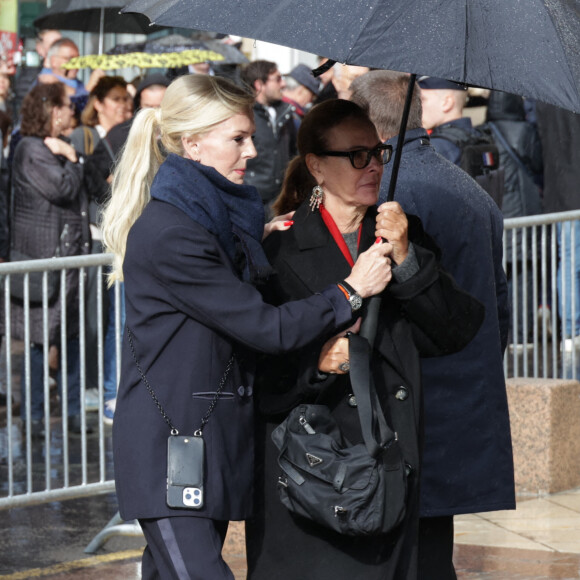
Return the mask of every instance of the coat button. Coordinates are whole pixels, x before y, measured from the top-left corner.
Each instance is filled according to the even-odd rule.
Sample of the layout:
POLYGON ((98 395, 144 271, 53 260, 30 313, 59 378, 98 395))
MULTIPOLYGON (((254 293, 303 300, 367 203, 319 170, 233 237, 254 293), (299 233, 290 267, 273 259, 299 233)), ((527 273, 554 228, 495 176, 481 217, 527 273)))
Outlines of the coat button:
POLYGON ((400 401, 405 401, 408 397, 409 394, 407 388, 400 386, 395 395, 395 398, 400 401))
POLYGON ((243 397, 245 394, 246 390, 244 386, 239 386, 237 390, 238 393, 240 397, 243 397))
POLYGON ((347 401, 349 406, 355 408, 357 407, 357 403, 355 395, 351 394, 349 396, 348 394, 347 401))

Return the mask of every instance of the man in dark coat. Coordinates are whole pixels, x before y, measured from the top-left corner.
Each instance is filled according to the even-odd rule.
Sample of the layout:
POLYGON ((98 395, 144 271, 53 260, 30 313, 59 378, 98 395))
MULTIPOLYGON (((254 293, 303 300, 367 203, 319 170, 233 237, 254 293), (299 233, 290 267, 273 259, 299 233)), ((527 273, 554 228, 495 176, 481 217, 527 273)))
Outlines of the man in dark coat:
MULTIPOLYGON (((578 163, 578 146, 580 142, 580 115, 549 105, 537 102, 536 107, 538 127, 542 144, 544 175, 544 212, 549 213, 576 210, 580 209, 580 189, 578 185, 580 174, 580 167, 578 163)), ((580 342, 580 219, 558 224, 559 261, 558 272, 558 290, 560 313, 563 323, 565 337, 562 346, 566 366, 573 361, 572 351, 576 350, 575 358, 577 362, 580 342), (562 262, 565 263, 565 280, 562 284, 562 262), (575 296, 571 291, 575 286, 575 296), (565 305, 562 299, 566 296, 565 305)), ((573 369, 566 368, 566 374, 573 369)))
POLYGON ((254 142, 258 154, 257 157, 248 161, 245 179, 246 184, 256 186, 266 207, 279 195, 288 161, 296 154, 296 129, 293 117, 293 106, 282 101, 282 90, 286 84, 275 63, 262 60, 258 60, 248 64, 243 71, 243 79, 246 84, 254 88, 256 92, 256 101, 254 107, 254 119, 256 127, 254 142))
MULTIPOLYGON (((541 191, 538 184, 542 173, 542 149, 537 127, 527 120, 523 97, 499 91, 492 91, 488 101, 486 123, 476 128, 492 137, 499 151, 500 165, 504 171, 504 191, 501 209, 505 219, 542 213, 541 200, 541 191)), ((506 238, 506 253, 509 294, 511 300, 513 289, 514 269, 517 273, 517 302, 511 305, 516 307, 517 333, 512 330, 516 343, 527 343, 532 334, 533 317, 537 307, 532 298, 533 294, 532 229, 528 229, 528 255, 524 257, 522 246, 522 233, 518 232, 515 263, 513 259, 511 231, 506 238), (524 305, 524 285, 527 290, 527 299, 524 305), (524 263, 530 275, 524 276, 524 263)))
MULTIPOLYGON (((421 103, 416 87, 409 118, 395 196, 406 212, 420 217, 426 230, 441 248, 443 267, 454 276, 459 286, 480 300, 486 307, 485 321, 473 341, 464 350, 452 355, 422 360, 425 424, 425 442, 421 483, 421 515, 419 549, 419 578, 431 578, 435 569, 438 580, 455 579, 452 560, 453 542, 453 515, 515 508, 511 438, 502 357, 506 347, 509 316, 506 280, 502 265, 502 240, 503 220, 500 210, 482 188, 464 172, 436 152, 421 124, 421 103)), ((353 100, 367 109, 378 130, 380 138, 395 148, 408 84, 408 75, 384 71, 373 71, 355 80, 351 86, 353 100)), ((382 181, 380 201, 385 201, 392 170, 387 164, 382 181)))

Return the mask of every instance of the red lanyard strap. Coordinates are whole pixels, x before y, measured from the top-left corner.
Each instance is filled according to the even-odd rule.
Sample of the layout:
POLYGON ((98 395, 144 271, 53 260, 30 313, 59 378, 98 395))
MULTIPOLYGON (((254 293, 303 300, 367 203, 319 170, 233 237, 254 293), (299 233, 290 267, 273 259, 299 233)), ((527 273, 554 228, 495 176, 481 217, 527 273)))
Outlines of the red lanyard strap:
MULTIPOLYGON (((321 204, 319 208, 320 213, 323 220, 338 247, 351 267, 354 267, 354 260, 343 237, 329 212, 326 210, 324 204, 321 204)), ((362 222, 359 230, 357 244, 357 248, 359 248, 362 229, 362 222)))

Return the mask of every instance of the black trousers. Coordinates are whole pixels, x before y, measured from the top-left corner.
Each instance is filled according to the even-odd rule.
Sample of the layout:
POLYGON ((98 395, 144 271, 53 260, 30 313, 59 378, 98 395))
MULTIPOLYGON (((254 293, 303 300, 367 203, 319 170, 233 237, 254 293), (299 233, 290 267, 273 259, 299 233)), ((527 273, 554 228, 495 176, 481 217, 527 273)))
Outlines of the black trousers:
POLYGON ((453 516, 444 516, 432 518, 420 518, 419 523, 418 566, 418 580, 457 580, 452 558, 454 537, 453 516))
POLYGON ((234 576, 222 557, 221 553, 229 522, 225 521, 217 521, 206 518, 191 516, 181 516, 159 519, 139 519, 147 544, 142 557, 142 580, 234 580, 234 576))

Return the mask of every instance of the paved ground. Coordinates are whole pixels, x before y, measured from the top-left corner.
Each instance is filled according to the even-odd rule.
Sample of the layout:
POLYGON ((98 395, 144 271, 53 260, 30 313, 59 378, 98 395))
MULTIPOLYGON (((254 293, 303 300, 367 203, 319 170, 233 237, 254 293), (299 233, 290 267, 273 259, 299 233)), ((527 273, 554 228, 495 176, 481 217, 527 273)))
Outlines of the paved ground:
MULTIPOLYGON (((114 493, 101 496, 0 512, 0 579, 13 580, 44 578, 63 580, 135 580, 140 578, 140 558, 144 543, 142 536, 118 536, 111 539, 93 555, 84 553, 85 547, 108 522, 116 510, 114 493)), ((456 526, 455 561, 459 580, 536 580, 580 578, 580 490, 521 502, 516 512, 503 512, 459 517, 456 526)), ((230 529, 224 552, 237 580, 246 578, 243 525, 235 522, 230 529)))

